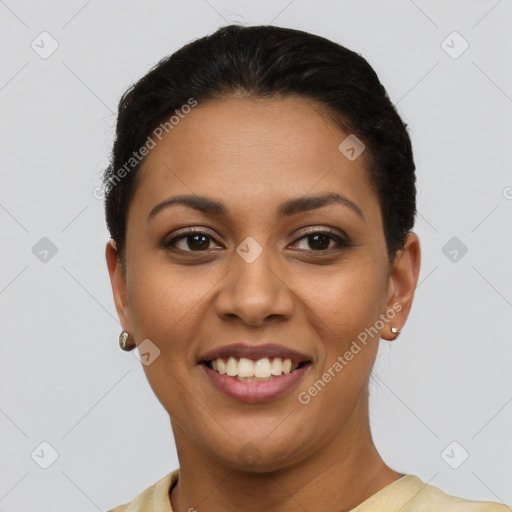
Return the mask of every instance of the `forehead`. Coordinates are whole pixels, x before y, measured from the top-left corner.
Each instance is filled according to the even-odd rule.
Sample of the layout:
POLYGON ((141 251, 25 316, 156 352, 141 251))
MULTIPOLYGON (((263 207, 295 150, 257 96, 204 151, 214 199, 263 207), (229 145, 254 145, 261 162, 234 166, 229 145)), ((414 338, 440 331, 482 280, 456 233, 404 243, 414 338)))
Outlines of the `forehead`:
POLYGON ((313 100, 292 96, 284 98, 261 99, 247 98, 230 98, 199 103, 164 135, 147 156, 142 166, 139 186, 133 201, 143 210, 149 211, 154 204, 175 193, 215 196, 233 205, 267 208, 269 202, 279 202, 287 198, 329 191, 339 192, 357 203, 371 215, 379 217, 378 201, 372 188, 366 168, 367 159, 364 152, 352 162, 340 151, 339 146, 350 134, 344 132, 330 120, 321 106, 313 100))

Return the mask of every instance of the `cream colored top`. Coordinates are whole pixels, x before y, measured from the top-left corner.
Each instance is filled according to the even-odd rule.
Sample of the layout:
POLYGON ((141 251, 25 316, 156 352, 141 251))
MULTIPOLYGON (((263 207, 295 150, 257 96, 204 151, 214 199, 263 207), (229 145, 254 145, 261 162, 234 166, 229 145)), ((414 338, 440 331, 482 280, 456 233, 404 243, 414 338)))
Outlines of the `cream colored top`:
MULTIPOLYGON (((472 501, 448 495, 439 489, 423 482, 417 477, 413 475, 405 475, 382 489, 349 512, 512 512, 512 508, 502 504, 491 502, 472 501)), ((117 507, 107 512, 172 512, 168 493, 178 480, 180 469, 176 469, 137 496, 133 501, 117 507)))

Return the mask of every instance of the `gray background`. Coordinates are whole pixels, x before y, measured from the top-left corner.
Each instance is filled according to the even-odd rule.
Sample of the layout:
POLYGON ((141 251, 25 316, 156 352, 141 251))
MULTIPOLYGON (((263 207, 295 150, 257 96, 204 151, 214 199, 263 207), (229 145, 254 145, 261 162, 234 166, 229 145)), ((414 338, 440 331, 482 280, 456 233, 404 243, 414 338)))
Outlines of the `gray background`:
POLYGON ((0 361, 0 511, 100 511, 125 502, 178 466, 168 417, 148 386, 140 363, 132 353, 123 353, 118 346, 119 329, 103 254, 107 237, 101 201, 93 197, 112 142, 116 105, 123 91, 162 57, 227 23, 271 24, 307 30, 333 39, 364 55, 374 67, 410 129, 418 171, 419 211, 416 229, 422 243, 423 257, 419 285, 410 319, 397 343, 382 342, 372 386, 372 426, 377 447, 388 464, 400 471, 414 474, 451 494, 473 499, 512 502, 512 387, 511 382, 512 244, 511 240, 512 196, 511 150, 512 76, 510 63, 512 8, 511 0, 435 1, 431 0, 343 1, 296 0, 86 1, 48 2, 0 0, 0 70, 1 146, 0 228, 2 236, 0 275, 1 354, 0 361), (43 58, 54 40, 59 44, 54 53, 43 58), (39 466, 52 462, 52 448, 59 456, 46 470, 39 466), (42 238, 47 237, 58 251, 54 254, 42 238))

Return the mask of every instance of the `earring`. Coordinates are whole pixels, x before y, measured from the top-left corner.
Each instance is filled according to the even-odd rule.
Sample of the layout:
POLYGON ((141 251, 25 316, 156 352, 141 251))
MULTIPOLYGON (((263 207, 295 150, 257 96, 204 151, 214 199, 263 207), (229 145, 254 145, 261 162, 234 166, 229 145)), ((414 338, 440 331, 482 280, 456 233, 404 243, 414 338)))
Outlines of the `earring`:
POLYGON ((119 337, 119 343, 122 350, 126 351, 130 351, 134 349, 135 348, 135 344, 128 344, 128 339, 129 335, 126 331, 122 331, 119 337))
POLYGON ((394 339, 390 341, 394 341, 399 335, 401 331, 397 328, 395 327, 391 327, 391 331, 394 335, 395 333, 395 338, 392 338, 394 339))

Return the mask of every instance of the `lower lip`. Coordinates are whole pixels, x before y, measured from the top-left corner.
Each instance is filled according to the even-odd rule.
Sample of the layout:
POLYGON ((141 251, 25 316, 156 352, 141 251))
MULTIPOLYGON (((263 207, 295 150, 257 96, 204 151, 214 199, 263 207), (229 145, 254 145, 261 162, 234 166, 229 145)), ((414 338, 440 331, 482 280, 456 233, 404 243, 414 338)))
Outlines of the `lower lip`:
POLYGON ((216 388, 228 396, 240 401, 249 403, 264 402, 274 400, 282 396, 294 387, 304 375, 311 365, 311 363, 309 363, 288 374, 283 374, 274 377, 268 381, 260 381, 250 382, 240 381, 235 378, 223 375, 211 369, 204 364, 200 365, 207 376, 216 388))

